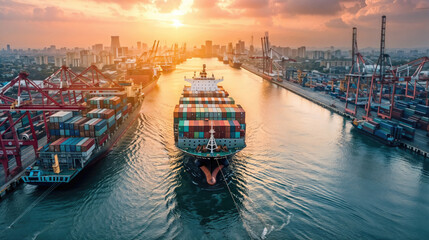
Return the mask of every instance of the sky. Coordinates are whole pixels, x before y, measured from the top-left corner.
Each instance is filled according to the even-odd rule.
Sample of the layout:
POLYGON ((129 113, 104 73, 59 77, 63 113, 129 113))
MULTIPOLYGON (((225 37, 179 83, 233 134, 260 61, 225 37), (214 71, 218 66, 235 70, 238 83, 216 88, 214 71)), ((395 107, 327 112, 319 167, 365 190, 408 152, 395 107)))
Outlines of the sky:
POLYGON ((102 43, 106 46, 110 46, 110 36, 119 34, 121 46, 136 47, 137 40, 150 44, 156 39, 167 45, 186 42, 190 47, 202 45, 205 40, 212 40, 216 44, 222 44, 244 40, 248 46, 253 35, 255 46, 260 47, 260 38, 268 31, 272 45, 297 47, 302 46, 320 48, 332 46, 339 47, 350 47, 352 27, 358 27, 358 48, 379 47, 381 16, 387 15, 387 31, 386 48, 429 48, 429 0, 60 0, 0 0, 0 48, 5 48, 6 44, 10 44, 12 48, 41 48, 51 45, 59 47, 88 47, 97 43, 102 43))

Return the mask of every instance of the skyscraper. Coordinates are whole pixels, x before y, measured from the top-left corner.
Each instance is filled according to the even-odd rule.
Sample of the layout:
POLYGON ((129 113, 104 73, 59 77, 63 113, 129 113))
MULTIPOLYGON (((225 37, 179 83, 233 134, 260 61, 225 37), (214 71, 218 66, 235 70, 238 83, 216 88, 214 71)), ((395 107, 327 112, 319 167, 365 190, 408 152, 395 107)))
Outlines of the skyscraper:
POLYGON ((11 51, 10 44, 7 44, 7 51, 10 52, 11 51))
POLYGON ((212 57, 212 41, 208 40, 206 40, 205 45, 205 56, 208 57, 212 57))
POLYGON ((137 44, 137 49, 140 50, 141 50, 142 45, 140 41, 138 41, 137 44))
POLYGON ((116 57, 118 56, 117 53, 117 49, 120 48, 119 36, 111 36, 111 51, 115 58, 116 57))
POLYGON ((229 44, 228 42, 227 52, 228 54, 232 54, 233 50, 233 46, 231 41, 229 44))

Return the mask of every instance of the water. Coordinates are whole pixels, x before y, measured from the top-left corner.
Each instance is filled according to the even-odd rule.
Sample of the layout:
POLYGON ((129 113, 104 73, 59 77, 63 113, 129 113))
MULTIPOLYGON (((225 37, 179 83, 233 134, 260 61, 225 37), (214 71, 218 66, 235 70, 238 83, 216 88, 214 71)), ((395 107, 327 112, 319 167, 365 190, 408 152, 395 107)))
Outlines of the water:
POLYGON ((268 82, 244 70, 233 69, 214 59, 192 59, 181 65, 172 73, 163 75, 155 88, 145 100, 141 117, 119 144, 107 157, 82 174, 76 183, 67 188, 55 190, 12 226, 8 228, 45 190, 24 184, 0 203, 0 239, 236 239, 260 238, 273 239, 372 239, 376 238, 393 239, 426 239, 429 235, 429 163, 419 157, 398 149, 388 148, 353 131, 350 123, 339 116, 268 82), (247 125, 247 148, 235 156, 228 170, 225 174, 238 208, 238 212, 224 182, 212 188, 204 183, 204 178, 191 160, 174 147, 173 127, 173 108, 178 102, 184 83, 183 76, 192 77, 194 69, 200 71, 203 63, 207 64, 209 73, 226 79, 222 84, 234 99, 245 108, 247 125))

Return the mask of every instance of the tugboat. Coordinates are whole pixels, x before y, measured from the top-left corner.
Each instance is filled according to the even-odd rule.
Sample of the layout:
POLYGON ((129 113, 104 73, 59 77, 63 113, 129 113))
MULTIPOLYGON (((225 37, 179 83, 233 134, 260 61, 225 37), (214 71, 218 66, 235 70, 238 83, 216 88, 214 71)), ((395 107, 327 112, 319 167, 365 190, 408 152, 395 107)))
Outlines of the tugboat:
POLYGON ((190 156, 195 158, 198 166, 203 172, 209 185, 214 185, 216 182, 216 177, 219 171, 228 165, 228 159, 246 147, 245 138, 245 111, 240 105, 236 105, 232 98, 228 98, 229 94, 220 86, 216 85, 224 79, 217 79, 213 76, 208 78, 204 63, 203 69, 199 76, 194 75, 191 79, 184 79, 192 85, 190 86, 185 86, 180 101, 181 104, 176 105, 174 112, 174 131, 176 147, 190 156), (187 103, 191 100, 192 104, 187 103))

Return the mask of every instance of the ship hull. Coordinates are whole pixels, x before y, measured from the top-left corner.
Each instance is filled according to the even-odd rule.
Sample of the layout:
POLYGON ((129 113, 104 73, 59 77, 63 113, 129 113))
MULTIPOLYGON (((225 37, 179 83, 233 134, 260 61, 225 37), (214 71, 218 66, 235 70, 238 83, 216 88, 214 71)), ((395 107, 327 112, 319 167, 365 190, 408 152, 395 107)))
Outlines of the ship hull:
POLYGON ((161 67, 164 73, 165 72, 170 72, 176 69, 175 65, 161 65, 161 67))
MULTIPOLYGON (((118 129, 90 158, 82 168, 75 170, 72 174, 68 175, 54 175, 42 175, 38 177, 34 177, 26 176, 22 177, 25 183, 32 185, 45 186, 49 186, 55 184, 60 185, 64 185, 70 183, 79 173, 93 165, 108 154, 114 146, 128 130, 133 124, 137 119, 140 114, 140 111, 143 104, 139 102, 139 104, 136 108, 121 125, 118 129), (55 177, 59 178, 59 176, 66 180, 62 181, 46 181, 47 177, 55 177)), ((145 89, 150 92, 151 87, 149 84, 145 89)))
POLYGON ((242 65, 242 63, 236 63, 238 62, 233 63, 235 62, 230 62, 229 65, 233 68, 240 69, 242 65))

